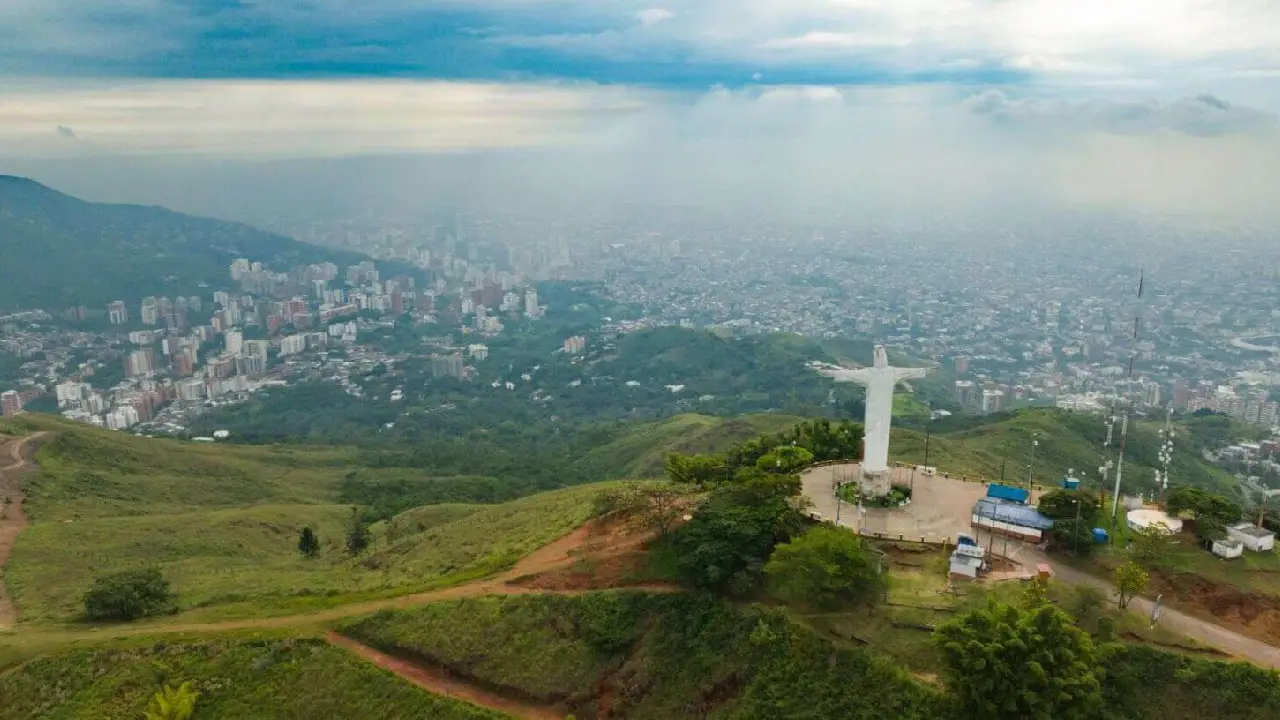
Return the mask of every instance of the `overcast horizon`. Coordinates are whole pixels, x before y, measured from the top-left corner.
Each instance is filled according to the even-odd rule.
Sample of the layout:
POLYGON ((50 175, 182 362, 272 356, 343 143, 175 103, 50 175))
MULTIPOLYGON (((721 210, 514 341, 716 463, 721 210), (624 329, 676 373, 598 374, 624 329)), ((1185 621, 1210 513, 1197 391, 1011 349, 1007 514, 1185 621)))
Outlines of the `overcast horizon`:
POLYGON ((403 0, 276 2, 145 0, 9 0, 0 17, 0 172, 22 174, 91 199, 153 203, 244 218, 262 215, 274 205, 362 207, 358 195, 385 192, 468 207, 685 205, 786 216, 863 206, 942 209, 1069 208, 1273 222, 1280 216, 1273 189, 1280 180, 1280 8, 1265 2, 1067 2, 1063 0, 913 0, 889 4, 852 0, 609 2, 577 0, 403 0))

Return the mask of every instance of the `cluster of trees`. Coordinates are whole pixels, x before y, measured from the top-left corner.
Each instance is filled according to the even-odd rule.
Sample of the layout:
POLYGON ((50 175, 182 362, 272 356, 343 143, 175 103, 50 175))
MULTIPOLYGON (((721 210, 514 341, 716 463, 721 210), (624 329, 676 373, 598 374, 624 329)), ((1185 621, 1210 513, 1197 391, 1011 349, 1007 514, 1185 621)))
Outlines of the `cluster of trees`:
POLYGON ((974 720, 1081 720, 1098 717, 1103 707, 1102 678, 1099 669, 1099 651, 1089 634, 1075 625, 1074 619, 1048 601, 1043 583, 1035 582, 1018 605, 991 602, 986 608, 962 615, 936 629, 934 639, 943 657, 945 681, 953 708, 949 716, 974 720))
POLYGON ((674 482, 696 485, 702 487, 732 479, 742 468, 754 468, 765 472, 794 473, 815 462, 846 459, 855 460, 861 457, 863 429, 862 425, 846 421, 834 424, 825 418, 800 423, 789 430, 774 434, 765 434, 734 446, 724 453, 691 455, 676 453, 667 454, 666 463, 667 476, 674 482))
MULTIPOLYGON (((830 608, 877 599, 885 586, 878 556, 856 535, 834 527, 813 525, 807 521, 800 480, 795 472, 814 461, 816 453, 801 445, 797 437, 837 437, 819 423, 806 423, 799 432, 764 437, 743 444, 722 455, 670 455, 667 465, 671 485, 692 492, 709 490, 709 494, 693 513, 690 521, 672 530, 665 542, 677 575, 687 586, 713 593, 743 597, 762 588, 789 602, 821 608, 830 608)), ((836 442, 816 445, 825 454, 835 453, 836 442)))
POLYGON ((1043 493, 1037 507, 1038 511, 1055 522, 1049 536, 1050 547, 1055 550, 1080 554, 1087 554, 1092 550, 1093 542, 1092 529, 1097 526, 1101 513, 1098 498, 1091 493, 1078 489, 1074 490, 1059 489, 1043 493))
POLYGON ((1225 538, 1227 527, 1239 521, 1242 515, 1242 508, 1227 498, 1196 487, 1185 486, 1172 489, 1165 497, 1165 511, 1172 515, 1190 514, 1193 521, 1193 529, 1197 539, 1204 543, 1225 538))

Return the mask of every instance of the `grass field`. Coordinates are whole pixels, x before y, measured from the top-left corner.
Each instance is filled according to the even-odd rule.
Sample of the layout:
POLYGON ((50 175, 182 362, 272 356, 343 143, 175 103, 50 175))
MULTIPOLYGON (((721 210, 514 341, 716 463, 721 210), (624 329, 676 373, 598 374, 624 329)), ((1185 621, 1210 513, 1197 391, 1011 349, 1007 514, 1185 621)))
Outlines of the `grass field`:
POLYGON ((343 543, 351 508, 337 505, 267 505, 237 509, 32 524, 17 542, 7 575, 23 621, 42 622, 73 619, 81 611, 81 597, 98 574, 139 567, 158 566, 170 580, 183 610, 200 609, 189 618, 206 620, 300 610, 342 603, 351 594, 382 595, 426 589, 448 581, 474 578, 506 568, 522 556, 578 526, 590 516, 600 486, 582 486, 489 506, 435 506, 413 511, 389 523, 396 530, 375 535, 372 550, 357 560, 345 554, 343 543), (304 559, 296 550, 298 531, 308 524, 320 534, 323 550, 318 559, 304 559))
POLYGON ((193 719, 308 720, 315 718, 394 718, 430 720, 495 720, 505 716, 430 694, 318 639, 227 639, 76 650, 33 661, 16 672, 0 678, 0 720, 27 720, 31 718, 86 719, 139 718, 155 691, 165 682, 176 684, 189 681, 200 693, 193 719))
POLYGON ((573 597, 520 596, 476 599, 379 614, 346 625, 342 631, 385 651, 448 668, 489 685, 536 698, 565 702, 579 717, 595 717, 607 706, 611 718, 707 718, 937 718, 937 693, 863 649, 836 644, 794 624, 777 611, 744 607, 689 595, 657 595, 629 592, 605 592, 573 597))
MULTIPOLYGON (((952 474, 998 479, 1003 472, 1006 479, 1025 482, 1032 459, 1032 442, 1039 441, 1034 454, 1034 478, 1038 484, 1054 484, 1071 469, 1081 478, 1096 481, 1106 429, 1099 417, 1051 409, 1035 409, 988 418, 955 417, 934 422, 929 440, 928 464, 952 474)), ((1171 469, 1171 480, 1174 485, 1190 484, 1232 494, 1237 484, 1230 474, 1204 460, 1197 449, 1247 431, 1236 424, 1225 428, 1199 417, 1184 422, 1179 432, 1189 440, 1190 448, 1175 453, 1171 469)), ((1128 493, 1154 490, 1154 472, 1158 464, 1158 424, 1135 422, 1130 430, 1125 461, 1125 486, 1128 493)), ((890 452, 892 459, 903 462, 924 463, 926 433, 917 427, 893 429, 890 452)))

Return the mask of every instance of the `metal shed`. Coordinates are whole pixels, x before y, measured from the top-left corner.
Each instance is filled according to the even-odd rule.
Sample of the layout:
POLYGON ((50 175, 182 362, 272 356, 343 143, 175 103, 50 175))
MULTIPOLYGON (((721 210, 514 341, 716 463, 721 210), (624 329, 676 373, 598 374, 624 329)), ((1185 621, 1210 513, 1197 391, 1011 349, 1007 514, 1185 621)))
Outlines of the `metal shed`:
POLYGON ((1053 527, 1053 521, 1029 506, 1011 502, 1001 502, 987 497, 977 502, 972 511, 972 524, 995 532, 1038 542, 1043 538, 1043 533, 1053 527))

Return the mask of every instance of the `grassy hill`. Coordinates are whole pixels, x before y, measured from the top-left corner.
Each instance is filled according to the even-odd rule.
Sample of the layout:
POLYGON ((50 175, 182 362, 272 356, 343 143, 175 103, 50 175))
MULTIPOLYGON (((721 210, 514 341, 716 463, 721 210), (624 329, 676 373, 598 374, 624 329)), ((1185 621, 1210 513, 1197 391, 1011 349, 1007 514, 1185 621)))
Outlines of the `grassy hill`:
POLYGON ((58 309, 81 303, 96 307, 117 299, 133 302, 150 295, 192 294, 230 285, 228 267, 239 256, 266 263, 279 272, 300 264, 326 262, 351 265, 367 258, 358 254, 321 248, 236 223, 188 216, 156 207, 97 204, 78 200, 26 178, 0 175, 0 255, 5 261, 5 281, 0 284, 0 310, 37 307, 58 309))
POLYGON ((619 427, 599 444, 583 452, 574 462, 581 472, 605 477, 640 478, 661 476, 664 472, 666 455, 673 452, 691 454, 723 451, 734 445, 761 435, 774 433, 789 429, 804 419, 797 416, 781 414, 758 414, 729 419, 699 414, 686 414, 660 421, 625 425, 619 427))
MULTIPOLYGON (((1053 409, 1036 409, 1004 413, 983 418, 965 417, 935 421, 929 443, 929 464, 950 473, 999 479, 1003 467, 1007 479, 1026 482, 1033 444, 1036 440, 1034 476, 1038 483, 1054 483, 1071 468, 1084 480, 1096 483, 1106 431, 1100 416, 1053 409)), ((1225 444, 1223 438, 1255 432, 1242 424, 1224 428, 1220 418, 1190 418, 1180 421, 1174 459, 1170 469, 1171 485, 1194 485, 1232 493, 1237 484, 1230 474, 1206 461, 1200 451, 1225 444)), ((1155 491, 1154 473, 1158 465, 1160 423, 1134 422, 1130 427, 1124 467, 1124 488, 1129 493, 1155 491)), ((901 462, 920 463, 924 462, 925 432, 900 428, 893 430, 890 457, 901 462)))
MULTIPOLYGON (((344 477, 361 469, 348 448, 224 446, 140 438, 50 418, 24 416, 20 426, 53 430, 56 434, 36 454, 41 470, 27 484, 32 523, 19 538, 5 573, 23 621, 71 620, 81 611, 80 598, 98 574, 156 565, 171 580, 183 611, 201 607, 200 618, 278 612, 340 603, 345 597, 400 594, 495 572, 589 518, 598 486, 571 488, 492 505, 446 505, 422 509, 388 524, 378 524, 371 552, 357 562, 342 551, 352 507, 339 499, 344 477), (309 525, 321 536, 322 556, 307 561, 295 550, 299 530, 309 525)), ((429 485, 433 477, 421 471, 415 481, 429 485)))
POLYGON ((190 681, 200 694, 193 719, 246 720, 325 718, 393 717, 408 720, 496 720, 504 716, 426 692, 324 642, 310 639, 242 639, 230 638, 70 651, 34 661, 13 674, 0 676, 0 720, 26 720, 30 718, 140 718, 154 692, 162 683, 190 681))
POLYGON ((412 610, 384 612, 346 626, 341 631, 387 652, 441 668, 520 697, 567 705, 579 718, 694 718, 940 718, 937 692, 866 650, 835 645, 794 624, 778 611, 739 607, 700 596, 606 592, 577 597, 518 596, 439 603, 412 610))

